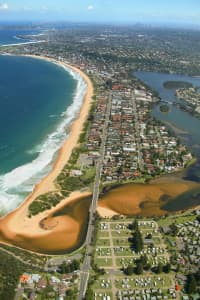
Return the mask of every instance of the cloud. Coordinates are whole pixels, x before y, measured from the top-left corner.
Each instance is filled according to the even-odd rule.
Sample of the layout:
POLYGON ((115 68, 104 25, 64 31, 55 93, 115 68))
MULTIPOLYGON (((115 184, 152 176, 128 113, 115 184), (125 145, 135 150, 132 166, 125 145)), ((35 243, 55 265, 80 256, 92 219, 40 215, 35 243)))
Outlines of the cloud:
POLYGON ((94 6, 93 5, 89 5, 87 8, 88 11, 90 11, 94 10, 94 6))
POLYGON ((0 11, 8 10, 9 8, 8 4, 6 3, 0 3, 0 11))

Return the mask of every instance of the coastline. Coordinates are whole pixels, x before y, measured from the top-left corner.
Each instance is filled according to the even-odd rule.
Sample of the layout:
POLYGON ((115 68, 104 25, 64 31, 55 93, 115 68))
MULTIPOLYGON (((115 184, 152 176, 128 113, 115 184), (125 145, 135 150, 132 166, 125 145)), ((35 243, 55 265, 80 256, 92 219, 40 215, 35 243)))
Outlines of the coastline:
POLYGON ((77 146, 79 137, 89 112, 92 101, 93 91, 93 86, 91 81, 85 73, 76 67, 56 60, 51 58, 40 56, 27 55, 27 57, 31 57, 37 59, 43 59, 69 69, 78 73, 84 80, 87 86, 87 90, 79 113, 75 120, 72 123, 70 127, 70 132, 62 147, 61 147, 57 158, 50 173, 41 180, 34 188, 32 192, 17 209, 0 219, 0 242, 4 242, 10 244, 19 245, 21 239, 35 239, 48 237, 53 234, 62 233, 67 231, 70 236, 68 240, 68 245, 70 248, 77 238, 78 224, 74 223, 70 217, 68 221, 62 219, 62 217, 57 217, 58 225, 51 230, 45 230, 40 227, 40 222, 45 218, 46 218, 59 208, 60 208, 74 201, 79 198, 90 196, 91 192, 84 192, 78 191, 73 193, 68 197, 60 202, 56 207, 30 218, 27 217, 28 208, 31 203, 40 195, 56 190, 56 187, 54 182, 66 164, 69 159, 73 149, 77 146))
POLYGON ((34 44, 46 42, 45 40, 40 40, 42 41, 32 41, 19 43, 7 44, 0 44, 0 47, 11 47, 9 46, 13 47, 11 46, 17 46, 29 44, 34 44))

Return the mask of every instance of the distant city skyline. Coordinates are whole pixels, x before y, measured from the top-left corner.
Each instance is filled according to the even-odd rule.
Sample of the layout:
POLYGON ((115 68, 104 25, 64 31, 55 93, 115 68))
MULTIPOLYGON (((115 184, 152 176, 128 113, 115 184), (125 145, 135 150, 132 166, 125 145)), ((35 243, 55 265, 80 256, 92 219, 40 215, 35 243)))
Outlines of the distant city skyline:
POLYGON ((78 22, 127 23, 132 23, 139 22, 144 23, 167 24, 187 24, 200 25, 200 0, 170 0, 166 1, 154 0, 105 0, 75 0, 71 1, 63 0, 59 0, 55 1, 51 0, 36 0, 32 1, 22 0, 9 0, 7 1, 0 2, 0 21, 30 21, 34 20, 43 21, 61 21, 78 22))

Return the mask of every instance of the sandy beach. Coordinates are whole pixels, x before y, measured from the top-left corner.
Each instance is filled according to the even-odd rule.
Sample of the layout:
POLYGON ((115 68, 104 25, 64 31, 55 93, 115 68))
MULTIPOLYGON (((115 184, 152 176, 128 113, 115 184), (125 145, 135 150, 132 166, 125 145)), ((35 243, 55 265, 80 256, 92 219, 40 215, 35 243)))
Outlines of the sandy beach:
POLYGON ((89 192, 82 192, 78 191, 73 193, 54 208, 39 214, 31 218, 27 217, 28 208, 31 202, 40 195, 52 191, 56 190, 55 184, 55 180, 66 164, 69 159, 73 149, 78 143, 79 136, 82 130, 84 122, 86 121, 91 105, 93 93, 93 87, 91 81, 82 71, 77 68, 50 58, 34 56, 30 56, 39 59, 44 59, 57 64, 62 65, 73 70, 74 71, 79 73, 87 84, 87 90, 79 115, 73 122, 71 126, 69 135, 60 150, 57 158, 51 171, 40 183, 36 185, 32 193, 17 209, 1 219, 0 222, 0 241, 20 246, 25 248, 32 243, 40 241, 44 244, 46 239, 47 248, 52 244, 52 250, 55 246, 54 239, 56 235, 56 241, 60 242, 60 246, 62 249, 67 248, 71 248, 77 240, 80 229, 81 223, 78 224, 76 220, 69 217, 56 217, 56 226, 53 226, 53 230, 50 225, 48 230, 41 228, 40 223, 44 218, 47 218, 53 214, 53 212, 62 207, 63 207, 81 197, 86 197, 92 194, 89 192), (65 235, 66 239, 62 239, 65 235))

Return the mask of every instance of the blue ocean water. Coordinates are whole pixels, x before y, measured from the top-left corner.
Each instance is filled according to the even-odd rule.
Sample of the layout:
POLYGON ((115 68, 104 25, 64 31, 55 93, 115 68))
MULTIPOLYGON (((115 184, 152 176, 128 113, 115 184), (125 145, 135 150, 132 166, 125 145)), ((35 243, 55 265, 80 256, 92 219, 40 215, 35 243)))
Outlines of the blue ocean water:
POLYGON ((21 39, 17 36, 20 35, 35 35, 40 33, 40 31, 36 30, 14 30, 9 29, 5 30, 6 29, 0 29, 0 45, 18 44, 22 43, 29 42, 32 40, 28 38, 26 39, 21 39))
POLYGON ((8 56, 0 56, 0 212, 7 212, 18 206, 41 178, 48 173, 51 168, 57 151, 67 136, 69 129, 69 125, 79 111, 84 95, 86 86, 82 78, 77 74, 63 68, 55 64, 43 60, 26 57, 8 56))

